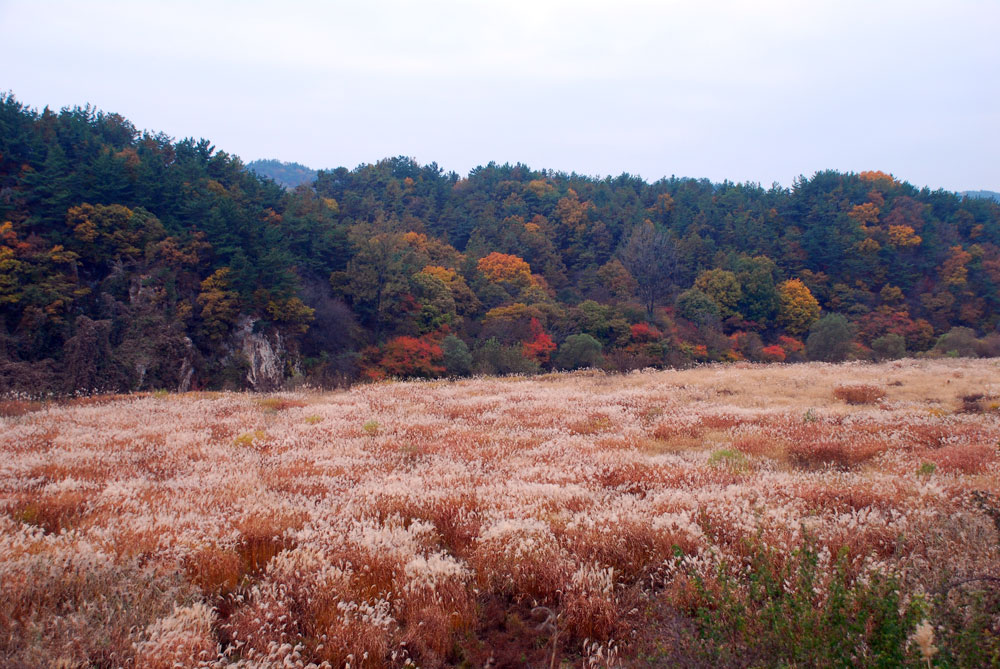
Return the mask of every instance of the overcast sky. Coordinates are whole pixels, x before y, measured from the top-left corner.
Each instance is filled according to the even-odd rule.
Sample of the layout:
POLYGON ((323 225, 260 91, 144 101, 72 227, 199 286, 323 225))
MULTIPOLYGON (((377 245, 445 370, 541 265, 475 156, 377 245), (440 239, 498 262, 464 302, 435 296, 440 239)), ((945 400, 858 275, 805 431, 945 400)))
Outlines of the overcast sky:
POLYGON ((830 168, 846 171, 881 169, 921 187, 1000 190, 1000 3, 996 0, 935 0, 557 1, 239 1, 0 0, 0 29, 4 43, 0 87, 35 108, 88 104, 126 116, 138 127, 182 137, 208 138, 219 148, 245 159, 276 158, 316 167, 354 166, 401 154, 463 174, 492 160, 602 176, 628 172, 652 180, 671 175, 790 185, 795 177, 830 168))

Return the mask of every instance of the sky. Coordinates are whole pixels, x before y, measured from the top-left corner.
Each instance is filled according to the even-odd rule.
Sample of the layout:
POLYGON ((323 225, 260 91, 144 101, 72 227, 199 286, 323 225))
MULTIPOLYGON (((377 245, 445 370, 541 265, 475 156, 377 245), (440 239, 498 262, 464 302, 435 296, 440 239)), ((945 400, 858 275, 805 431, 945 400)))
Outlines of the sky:
POLYGON ((391 156, 406 156, 462 174, 493 161, 598 176, 631 173, 651 181, 672 176, 786 185, 820 170, 882 170, 919 187, 1000 191, 1000 3, 996 0, 660 0, 550 0, 387 0, 321 1, 0 0, 0 34, 5 35, 0 90, 37 109, 89 104, 125 116, 141 129, 209 140, 218 148, 243 159, 274 158, 320 168, 353 167, 391 156))

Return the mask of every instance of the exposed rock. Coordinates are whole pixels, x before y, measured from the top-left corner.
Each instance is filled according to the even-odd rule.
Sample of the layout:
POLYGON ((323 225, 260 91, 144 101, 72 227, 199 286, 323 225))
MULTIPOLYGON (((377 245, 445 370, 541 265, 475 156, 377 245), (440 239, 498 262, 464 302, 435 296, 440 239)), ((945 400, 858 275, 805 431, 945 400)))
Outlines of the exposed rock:
POLYGON ((275 330, 269 334, 253 331, 257 319, 244 315, 240 315, 233 334, 234 351, 242 354, 248 362, 247 380, 255 391, 271 391, 281 386, 284 380, 286 367, 288 366, 290 355, 286 348, 281 333, 275 330))
POLYGON ((195 370, 193 362, 194 361, 195 349, 192 341, 189 337, 184 337, 184 342, 186 349, 185 354, 182 360, 179 375, 180 380, 178 385, 177 392, 186 392, 190 390, 192 378, 195 370))

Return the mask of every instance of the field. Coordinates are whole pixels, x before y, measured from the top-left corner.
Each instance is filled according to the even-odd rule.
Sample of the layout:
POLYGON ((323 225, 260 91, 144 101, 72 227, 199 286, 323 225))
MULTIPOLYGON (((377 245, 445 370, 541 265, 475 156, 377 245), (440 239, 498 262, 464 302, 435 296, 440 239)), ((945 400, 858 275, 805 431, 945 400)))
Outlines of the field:
POLYGON ((1000 361, 955 359, 864 365, 730 365, 614 376, 588 372, 525 378, 371 384, 336 393, 146 395, 141 397, 96 397, 58 403, 6 401, 0 407, 0 665, 11 667, 62 666, 469 666, 996 666, 1000 655, 1000 361))

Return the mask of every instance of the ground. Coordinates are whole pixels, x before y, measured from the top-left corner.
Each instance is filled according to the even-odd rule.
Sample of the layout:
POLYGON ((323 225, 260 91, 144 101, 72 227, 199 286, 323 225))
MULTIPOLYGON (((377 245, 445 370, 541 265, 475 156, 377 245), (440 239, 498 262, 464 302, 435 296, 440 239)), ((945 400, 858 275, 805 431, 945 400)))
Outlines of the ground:
POLYGON ((369 384, 336 393, 302 392, 271 395, 192 393, 0 404, 0 630, 0 662, 7 666, 361 666, 664 666, 876 664, 883 660, 917 666, 1000 662, 999 621, 1000 361, 949 359, 868 364, 733 365, 615 375, 591 372, 520 378, 369 384))

